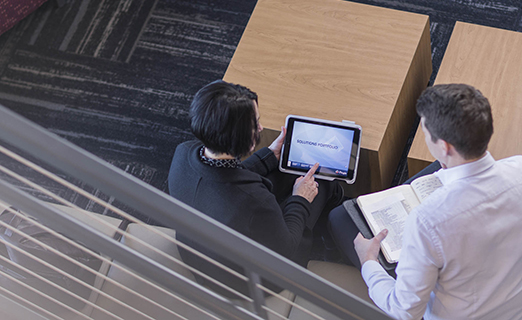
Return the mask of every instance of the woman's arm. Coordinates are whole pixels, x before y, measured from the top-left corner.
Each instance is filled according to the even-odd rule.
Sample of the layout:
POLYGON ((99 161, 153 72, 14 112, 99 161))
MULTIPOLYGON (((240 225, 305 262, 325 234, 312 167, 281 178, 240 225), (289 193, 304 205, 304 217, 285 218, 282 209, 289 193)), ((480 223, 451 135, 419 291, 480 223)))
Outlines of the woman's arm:
POLYGON ((286 128, 282 127, 280 135, 275 139, 269 147, 262 148, 245 160, 244 159, 243 164, 246 168, 263 176, 265 176, 272 171, 277 168, 285 135, 286 135, 286 128))
POLYGON ((296 251, 302 238, 307 219, 310 213, 310 203, 304 198, 300 196, 291 196, 285 203, 284 207, 281 208, 274 197, 271 195, 256 204, 255 212, 251 215, 250 227, 251 233, 250 237, 254 240, 282 255, 288 258, 292 257, 296 251))
POLYGON ((256 173, 262 176, 266 176, 272 171, 276 169, 278 165, 277 159, 274 154, 269 148, 265 147, 257 151, 248 158, 241 163, 247 168, 247 169, 256 173))

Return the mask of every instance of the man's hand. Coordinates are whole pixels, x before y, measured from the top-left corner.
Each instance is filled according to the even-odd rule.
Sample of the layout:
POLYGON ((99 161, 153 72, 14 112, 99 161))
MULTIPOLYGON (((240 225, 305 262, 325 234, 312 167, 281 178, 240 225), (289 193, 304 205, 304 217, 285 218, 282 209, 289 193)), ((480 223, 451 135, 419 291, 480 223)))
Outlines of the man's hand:
POLYGON ((388 229, 384 229, 373 238, 371 239, 365 239, 360 232, 354 240, 354 246, 360 261, 361 267, 366 261, 373 260, 378 261, 378 255, 380 248, 380 242, 386 237, 388 233, 388 229))
POLYGON ((273 152, 279 162, 279 160, 281 155, 281 151, 284 140, 286 133, 286 129, 285 127, 281 127, 281 131, 280 135, 276 138, 268 148, 273 152))

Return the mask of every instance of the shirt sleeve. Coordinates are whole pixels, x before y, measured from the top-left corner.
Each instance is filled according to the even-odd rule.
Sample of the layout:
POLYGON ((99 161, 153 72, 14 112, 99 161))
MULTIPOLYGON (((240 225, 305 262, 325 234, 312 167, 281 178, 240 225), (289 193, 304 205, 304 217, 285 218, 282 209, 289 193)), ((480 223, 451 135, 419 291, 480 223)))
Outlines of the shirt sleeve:
POLYGON ((362 275, 369 288, 369 294, 375 304, 389 315, 397 319, 421 319, 425 312, 431 294, 437 281, 439 268, 441 267, 441 255, 437 246, 439 242, 436 239, 433 228, 427 228, 425 223, 413 211, 408 218, 404 229, 403 246, 396 271, 398 280, 393 279, 376 261, 367 261, 362 267, 362 275))
POLYGON ((273 152, 268 148, 264 147, 253 154, 242 162, 245 167, 250 170, 261 175, 261 176, 265 176, 272 171, 277 168, 278 164, 277 158, 273 152))

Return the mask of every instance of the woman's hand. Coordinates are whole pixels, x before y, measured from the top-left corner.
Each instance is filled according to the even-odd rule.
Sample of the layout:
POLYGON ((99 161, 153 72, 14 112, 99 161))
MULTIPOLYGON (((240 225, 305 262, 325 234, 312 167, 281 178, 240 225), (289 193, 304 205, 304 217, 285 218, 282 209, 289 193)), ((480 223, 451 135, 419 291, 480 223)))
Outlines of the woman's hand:
POLYGON ((311 203, 314 199, 318 193, 318 184, 315 180, 313 175, 316 171, 319 166, 319 163, 317 163, 305 174, 307 175, 297 178, 293 188, 293 195, 297 195, 303 197, 311 203))
POLYGON ((281 151, 285 136, 286 136, 286 129, 285 127, 281 127, 281 131, 280 135, 276 138, 268 148, 273 152, 279 162, 279 160, 281 155, 281 151))

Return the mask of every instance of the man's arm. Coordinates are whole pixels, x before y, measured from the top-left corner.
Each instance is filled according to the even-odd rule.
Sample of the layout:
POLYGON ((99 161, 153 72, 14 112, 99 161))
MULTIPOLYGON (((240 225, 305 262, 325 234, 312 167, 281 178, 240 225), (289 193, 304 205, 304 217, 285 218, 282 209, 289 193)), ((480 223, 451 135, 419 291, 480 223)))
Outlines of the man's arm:
POLYGON ((360 236, 355 239, 354 244, 363 265, 361 271, 364 279, 369 288, 369 295, 378 307, 394 318, 401 319, 421 319, 425 311, 431 294, 434 288, 437 280, 441 257, 434 244, 432 231, 419 220, 413 211, 406 223, 403 239, 403 246, 397 269, 397 281, 388 275, 376 260, 380 241, 385 238, 382 232, 372 239, 365 239, 360 236))
POLYGON ((388 229, 384 229, 373 238, 371 239, 365 239, 360 232, 354 240, 354 245, 360 261, 362 266, 366 262, 371 260, 378 262, 378 255, 380 248, 380 244, 388 234, 388 229))

